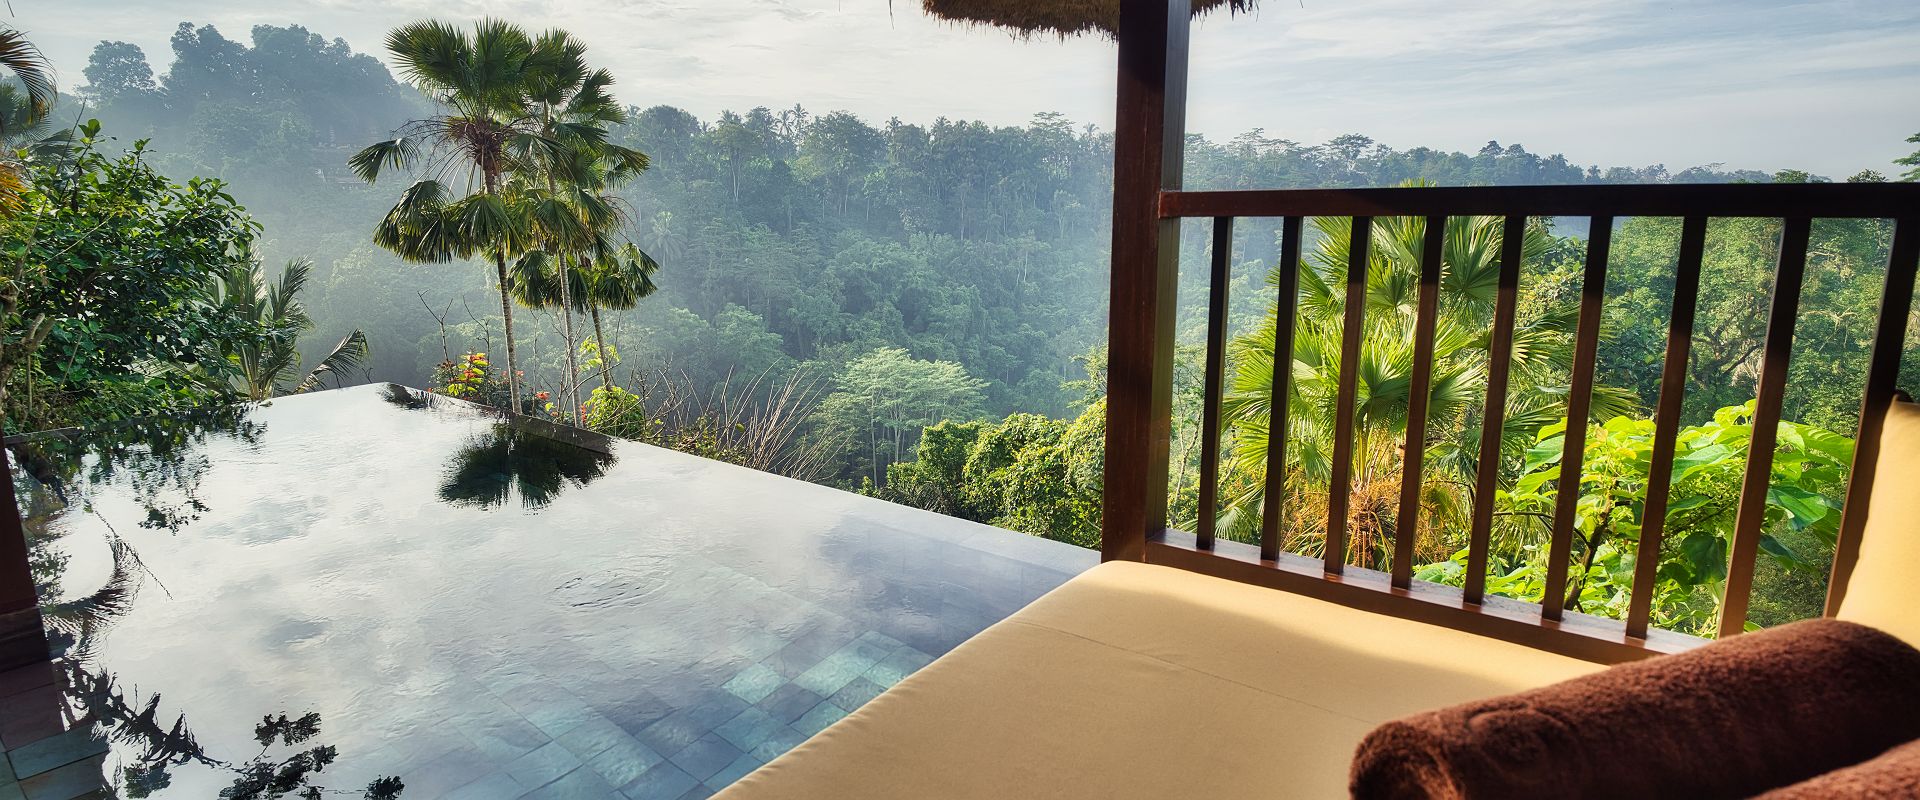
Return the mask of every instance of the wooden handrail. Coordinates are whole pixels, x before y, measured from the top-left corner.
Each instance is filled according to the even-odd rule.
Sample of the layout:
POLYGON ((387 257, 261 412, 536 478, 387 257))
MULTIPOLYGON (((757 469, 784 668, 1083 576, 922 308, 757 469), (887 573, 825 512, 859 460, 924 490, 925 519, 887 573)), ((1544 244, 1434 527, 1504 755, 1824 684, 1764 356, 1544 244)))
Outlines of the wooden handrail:
MULTIPOLYGON (((1806 276, 1808 233, 1813 219, 1893 219, 1895 234, 1860 419, 1859 440, 1838 536, 1826 613, 1837 610, 1857 555, 1881 423, 1895 388, 1920 253, 1920 184, 1723 184, 1192 191, 1180 188, 1190 0, 1121 0, 1106 467, 1102 532, 1104 559, 1150 560, 1603 661, 1615 661, 1683 648, 1693 639, 1650 627, 1658 558, 1638 558, 1625 620, 1610 621, 1564 610, 1575 535, 1571 519, 1581 478, 1612 227, 1615 219, 1643 215, 1683 219, 1641 530, 1640 553, 1658 554, 1663 542, 1709 218, 1766 218, 1786 221, 1762 361, 1753 439, 1730 552, 1719 634, 1737 634, 1745 624, 1801 284, 1806 276), (1214 219, 1213 281, 1224 283, 1234 217, 1283 217, 1264 507, 1258 547, 1219 539, 1213 527, 1218 475, 1204 476, 1200 537, 1168 530, 1167 491, 1180 222, 1187 217, 1214 219), (1527 604, 1486 593, 1489 544, 1525 233, 1530 217, 1588 217, 1589 237, 1560 480, 1542 604, 1527 604), (1454 589, 1412 579, 1412 570, 1434 342, 1447 220, 1467 216, 1504 218, 1499 278, 1488 348, 1488 386, 1473 499, 1465 587, 1454 589), (1369 236, 1376 218, 1424 217, 1408 442, 1389 572, 1348 565, 1347 512, 1369 236), (1281 551, 1292 352, 1304 217, 1352 218, 1325 550, 1317 560, 1281 551)), ((1218 470, 1226 288, 1215 284, 1210 291, 1204 468, 1218 470)))
POLYGON ((1684 217, 1703 213, 1714 217, 1793 218, 1894 218, 1920 212, 1920 183, 1844 183, 1840 184, 1703 184, 1431 187, 1202 191, 1161 190, 1157 198, 1161 218, 1203 217, 1360 216, 1384 217, 1463 216, 1649 216, 1684 217))

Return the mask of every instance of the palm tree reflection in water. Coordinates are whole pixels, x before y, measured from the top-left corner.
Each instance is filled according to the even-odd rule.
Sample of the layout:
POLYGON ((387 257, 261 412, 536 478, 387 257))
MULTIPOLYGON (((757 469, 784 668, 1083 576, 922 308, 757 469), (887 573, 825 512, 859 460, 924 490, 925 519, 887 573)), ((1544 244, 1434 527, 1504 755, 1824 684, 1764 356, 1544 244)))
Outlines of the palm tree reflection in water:
MULTIPOLYGON (((52 665, 62 692, 57 713, 68 736, 85 735, 98 744, 119 745, 114 774, 102 774, 101 786, 130 798, 144 798, 171 787, 174 770, 190 765, 232 774, 231 784, 219 793, 222 798, 253 800, 351 794, 316 783, 339 755, 335 747, 314 742, 321 732, 321 715, 311 712, 299 717, 265 716, 252 734, 260 749, 244 760, 224 760, 208 753, 188 726, 185 712, 175 712, 167 723, 159 694, 128 693, 99 661, 96 644, 131 608, 148 579, 165 591, 129 541, 101 516, 113 567, 107 580, 93 593, 42 607, 52 665)), ((50 548, 62 533, 52 523, 65 509, 91 509, 87 492, 93 486, 126 480, 147 512, 139 527, 180 534, 208 510, 196 491, 207 466, 200 446, 213 436, 253 443, 264 428, 246 420, 248 408, 238 407, 206 415, 142 421, 112 428, 83 443, 57 436, 15 445, 12 455, 27 480, 20 481, 32 564, 42 598, 60 596, 58 586, 66 561, 50 548)), ((365 800, 392 800, 401 796, 405 786, 398 776, 382 776, 360 791, 365 800)))
POLYGON ((575 429, 569 429, 536 420, 516 419, 498 424, 459 449, 451 459, 438 493, 440 499, 450 504, 488 509, 505 504, 517 491, 522 508, 539 509, 549 504, 570 485, 580 487, 600 478, 615 460, 607 437, 575 429))

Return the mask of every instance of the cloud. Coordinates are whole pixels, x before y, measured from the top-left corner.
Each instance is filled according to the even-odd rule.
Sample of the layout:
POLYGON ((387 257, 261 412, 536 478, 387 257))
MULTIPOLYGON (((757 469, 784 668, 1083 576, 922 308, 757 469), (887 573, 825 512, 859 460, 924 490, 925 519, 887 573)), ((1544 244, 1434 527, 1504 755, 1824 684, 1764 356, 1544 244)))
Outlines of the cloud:
MULTIPOLYGON (((1475 148, 1492 138, 1588 163, 1685 166, 1712 161, 1761 170, 1795 166, 1842 177, 1907 152, 1902 140, 1920 126, 1910 111, 1920 99, 1920 4, 1899 0, 1705 0, 1681 4, 1651 0, 1461 0, 1269 0, 1250 16, 1213 15, 1196 24, 1190 125, 1219 139, 1250 128, 1305 142, 1356 130, 1401 147, 1475 148)), ((1001 31, 929 20, 910 0, 54 0, 14 0, 16 19, 56 60, 68 85, 76 84, 94 41, 133 40, 164 63, 168 36, 179 21, 215 22, 228 37, 243 38, 251 25, 296 23, 371 51, 394 24, 427 16, 455 19, 495 16, 574 31, 621 80, 617 94, 636 105, 672 104, 711 119, 719 110, 803 104, 818 111, 848 109, 876 123, 892 116, 923 123, 941 115, 1015 125, 1049 109, 1107 127, 1112 119, 1113 48, 1099 39, 1017 39, 1001 31)))

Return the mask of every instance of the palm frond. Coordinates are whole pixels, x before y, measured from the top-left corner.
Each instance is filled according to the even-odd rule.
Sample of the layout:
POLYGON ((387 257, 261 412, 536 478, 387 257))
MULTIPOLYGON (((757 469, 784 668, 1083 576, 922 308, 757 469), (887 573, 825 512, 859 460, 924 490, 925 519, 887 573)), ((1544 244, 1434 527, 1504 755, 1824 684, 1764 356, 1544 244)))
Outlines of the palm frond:
POLYGON ((336 375, 359 366, 372 354, 365 333, 356 329, 341 340, 317 366, 304 377, 294 389, 293 393, 303 393, 319 386, 322 378, 328 375, 336 375))

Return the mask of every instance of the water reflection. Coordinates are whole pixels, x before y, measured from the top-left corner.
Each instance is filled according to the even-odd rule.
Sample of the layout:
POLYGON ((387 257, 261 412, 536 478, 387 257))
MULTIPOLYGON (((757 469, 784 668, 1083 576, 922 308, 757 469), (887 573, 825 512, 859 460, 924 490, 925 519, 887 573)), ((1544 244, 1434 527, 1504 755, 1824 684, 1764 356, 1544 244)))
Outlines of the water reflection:
POLYGON ((517 493, 523 508, 536 509, 546 506, 570 485, 580 487, 600 478, 615 461, 609 438, 532 419, 516 418, 496 425, 459 448, 452 457, 438 492, 439 499, 452 505, 491 508, 504 504, 517 493))
MULTIPOLYGON (((322 721, 319 714, 265 716, 250 737, 260 748, 245 758, 225 759, 209 753, 192 732, 185 711, 164 713, 161 695, 126 691, 97 656, 97 647, 114 624, 133 609, 137 595, 149 581, 165 591, 129 541, 93 507, 92 490, 104 487, 133 498, 145 512, 138 527, 177 533, 211 510, 201 498, 201 482, 212 466, 205 446, 218 440, 257 445, 266 426, 248 419, 252 406, 234 406, 163 418, 135 420, 76 435, 57 433, 27 438, 10 445, 33 577, 41 598, 67 597, 60 587, 69 559, 56 545, 66 529, 56 521, 75 510, 91 515, 105 528, 111 568, 107 578, 93 592, 41 606, 50 667, 61 691, 58 697, 36 695, 18 702, 43 702, 50 707, 19 710, 59 726, 38 733, 69 740, 61 743, 74 752, 105 751, 111 742, 118 757, 111 771, 102 759, 99 785, 111 795, 142 799, 171 787, 175 770, 188 766, 231 775, 219 796, 236 800, 351 794, 323 785, 322 773, 338 759, 337 748, 319 742, 322 721)), ((380 776, 359 791, 368 800, 394 800, 405 788, 398 776, 380 776)))

